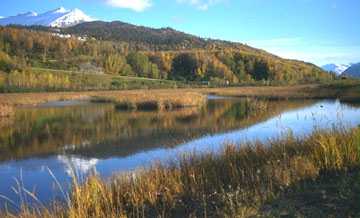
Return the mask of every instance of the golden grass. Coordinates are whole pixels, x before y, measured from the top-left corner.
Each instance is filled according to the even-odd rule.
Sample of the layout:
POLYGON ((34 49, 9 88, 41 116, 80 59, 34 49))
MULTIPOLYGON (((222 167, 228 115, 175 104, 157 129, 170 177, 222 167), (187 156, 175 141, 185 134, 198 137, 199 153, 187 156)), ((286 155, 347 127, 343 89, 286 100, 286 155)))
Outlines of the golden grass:
POLYGON ((12 105, 8 104, 0 103, 0 119, 3 119, 5 117, 9 117, 13 115, 14 115, 15 111, 14 107, 12 105))
POLYGON ((296 85, 292 86, 251 86, 241 87, 219 88, 205 88, 183 89, 169 89, 147 90, 110 91, 67 92, 35 93, 0 94, 0 103, 15 105, 36 105, 52 101, 73 100, 87 100, 108 101, 117 102, 120 108, 136 108, 141 107, 148 108, 164 108, 171 107, 201 105, 204 101, 205 97, 203 95, 213 94, 223 96, 248 97, 260 97, 278 99, 313 99, 336 98, 344 100, 360 100, 360 81, 348 81, 338 81, 327 84, 296 85))
POLYGON ((91 177, 82 185, 75 183, 71 196, 70 206, 54 210, 34 211, 27 209, 18 217, 79 217, 241 217, 260 216, 262 212, 261 206, 277 197, 290 187, 294 186, 304 180, 313 180, 320 176, 332 176, 338 173, 358 169, 360 158, 359 148, 360 144, 360 129, 353 130, 334 130, 326 132, 316 132, 312 135, 302 140, 296 139, 290 135, 282 140, 271 141, 266 144, 257 143, 238 146, 228 145, 221 154, 209 154, 201 155, 189 154, 180 158, 179 162, 170 163, 166 165, 157 164, 149 169, 139 170, 133 173, 119 175, 114 177, 111 181, 105 182, 95 176, 91 177))
POLYGON ((257 86, 222 88, 203 89, 201 93, 218 95, 222 96, 245 97, 260 97, 272 99, 317 99, 334 98, 338 98, 342 100, 360 100, 360 83, 357 81, 342 82, 344 83, 338 82, 339 83, 321 84, 300 85, 288 86, 257 86))
POLYGON ((137 90, 135 91, 108 91, 86 92, 69 92, 47 93, 33 93, 11 94, 0 94, 0 102, 10 105, 20 106, 23 105, 36 105, 48 102, 54 101, 77 100, 91 100, 101 102, 113 102, 119 105, 133 105, 133 107, 138 108, 166 109, 179 108, 177 107, 200 106, 206 102, 206 96, 198 92, 182 90, 137 90))
POLYGON ((94 101, 107 102, 111 102, 115 103, 116 108, 126 110, 132 109, 133 110, 168 110, 180 108, 187 107, 201 106, 205 104, 207 99, 205 95, 195 92, 172 90, 174 91, 147 91, 129 92, 123 95, 116 93, 117 92, 102 94, 96 94, 93 99, 94 101))
POLYGON ((329 98, 354 99, 360 99, 360 82, 356 80, 347 80, 345 81, 336 81, 326 84, 292 85, 294 86, 246 86, 223 88, 203 88, 181 89, 165 89, 143 90, 111 91, 93 91, 71 92, 28 93, 0 94, 0 102, 17 105, 35 105, 51 101, 68 100, 74 100, 89 99, 92 97, 96 97, 100 100, 111 100, 136 102, 145 98, 149 100, 172 97, 176 98, 187 97, 188 93, 213 94, 224 96, 249 97, 256 97, 279 98, 287 99, 292 98, 329 98))

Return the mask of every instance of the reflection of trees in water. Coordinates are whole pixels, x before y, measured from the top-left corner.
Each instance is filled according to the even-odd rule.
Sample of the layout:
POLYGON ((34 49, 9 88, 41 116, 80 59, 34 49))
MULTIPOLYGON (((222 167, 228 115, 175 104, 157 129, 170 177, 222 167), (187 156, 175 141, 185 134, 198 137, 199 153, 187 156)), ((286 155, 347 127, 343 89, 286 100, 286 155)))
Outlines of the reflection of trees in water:
POLYGON ((356 99, 351 99, 353 100, 345 100, 347 101, 341 100, 342 105, 343 104, 349 106, 353 108, 360 108, 360 99, 354 100, 356 99))
POLYGON ((25 158, 35 156, 45 156, 60 153, 69 153, 92 157, 124 156, 142 150, 151 149, 162 145, 171 146, 208 133, 218 133, 247 126, 265 120, 286 110, 302 107, 313 103, 308 101, 271 101, 267 102, 256 100, 223 100, 209 101, 207 106, 200 109, 196 108, 186 108, 178 111, 162 112, 121 112, 114 109, 113 105, 107 104, 99 104, 88 106, 78 106, 59 108, 35 108, 19 109, 11 126, 7 131, 0 131, 0 153, 5 155, 0 156, 0 160, 5 160, 17 158, 25 158))

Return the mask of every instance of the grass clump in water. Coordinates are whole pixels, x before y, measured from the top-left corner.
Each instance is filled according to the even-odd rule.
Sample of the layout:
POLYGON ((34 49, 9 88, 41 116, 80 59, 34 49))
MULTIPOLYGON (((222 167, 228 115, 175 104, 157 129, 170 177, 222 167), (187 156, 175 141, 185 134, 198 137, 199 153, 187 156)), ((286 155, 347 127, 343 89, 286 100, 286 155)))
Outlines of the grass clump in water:
POLYGON ((122 110, 128 110, 151 111, 170 110, 187 107, 196 107, 203 106, 206 102, 206 96, 198 93, 192 92, 187 92, 175 91, 171 93, 161 92, 154 92, 150 94, 144 93, 137 93, 127 96, 118 96, 114 97, 112 101, 114 102, 117 109, 122 110))

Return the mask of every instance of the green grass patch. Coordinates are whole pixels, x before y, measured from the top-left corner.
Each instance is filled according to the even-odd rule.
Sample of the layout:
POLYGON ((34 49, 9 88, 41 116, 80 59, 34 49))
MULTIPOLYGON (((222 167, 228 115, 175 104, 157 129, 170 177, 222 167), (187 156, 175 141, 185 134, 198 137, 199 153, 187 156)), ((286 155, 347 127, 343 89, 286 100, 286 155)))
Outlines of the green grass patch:
POLYGON ((179 87, 187 87, 184 83, 168 80, 163 80, 134 77, 129 77, 105 74, 101 75, 90 74, 86 74, 69 71, 37 68, 33 68, 32 70, 14 71, 8 74, 0 74, 0 92, 6 93, 23 92, 39 92, 62 91, 84 91, 107 90, 120 90, 143 89, 176 88, 179 87))

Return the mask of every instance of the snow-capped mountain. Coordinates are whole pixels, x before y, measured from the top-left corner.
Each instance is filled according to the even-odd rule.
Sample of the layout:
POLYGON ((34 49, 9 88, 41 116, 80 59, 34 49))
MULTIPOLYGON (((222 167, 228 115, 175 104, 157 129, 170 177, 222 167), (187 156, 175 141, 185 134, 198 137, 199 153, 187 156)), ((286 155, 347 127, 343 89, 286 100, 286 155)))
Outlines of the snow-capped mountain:
POLYGON ((328 64, 323 66, 322 65, 322 69, 328 72, 332 72, 338 74, 336 75, 340 75, 341 74, 351 66, 350 64, 328 64))
POLYGON ((94 20, 79 9, 67 10, 61 6, 60 8, 43 13, 39 14, 35 12, 29 12, 8 17, 0 18, 0 25, 4 26, 12 24, 29 26, 30 25, 37 25, 53 27, 66 27, 73 26, 80 23, 92 21, 94 20))
POLYGON ((356 63, 358 64, 354 64, 341 74, 344 76, 355 78, 359 78, 360 80, 360 63, 356 63))

